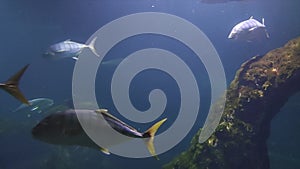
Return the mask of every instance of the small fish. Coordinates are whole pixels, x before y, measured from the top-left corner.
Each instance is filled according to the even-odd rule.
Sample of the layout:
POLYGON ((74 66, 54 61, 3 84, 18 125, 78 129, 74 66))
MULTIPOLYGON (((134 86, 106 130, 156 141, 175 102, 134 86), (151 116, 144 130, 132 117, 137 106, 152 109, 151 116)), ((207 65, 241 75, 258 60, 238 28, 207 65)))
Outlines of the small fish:
POLYGON ((266 36, 266 38, 269 38, 269 35, 266 29, 266 27, 264 23, 264 18, 262 18, 262 23, 252 18, 254 17, 252 16, 247 20, 243 21, 239 23, 235 26, 233 28, 228 36, 228 39, 243 40, 250 42, 257 39, 261 38, 262 36, 266 36))
POLYGON ((54 101, 52 99, 44 98, 35 98, 37 99, 33 99, 28 101, 30 105, 24 104, 22 104, 17 108, 12 112, 25 112, 29 113, 40 112, 40 113, 48 108, 54 104, 54 101))
POLYGON ((89 48, 96 56, 100 56, 99 55, 96 51, 95 47, 94 47, 97 37, 95 37, 88 45, 79 43, 69 40, 68 40, 51 45, 43 55, 45 58, 49 58, 54 60, 66 58, 72 58, 76 60, 78 60, 78 57, 84 48, 89 48))
POLYGON ((27 65, 24 67, 15 74, 9 78, 6 82, 2 83, 0 83, 0 88, 4 90, 17 99, 23 103, 28 105, 30 104, 26 98, 24 96, 20 90, 18 86, 19 84, 19 82, 22 76, 28 67, 30 65, 27 65))
MULTIPOLYGON (((91 126, 95 126, 96 133, 106 132, 108 127, 114 129, 120 133, 127 136, 134 138, 144 138, 148 149, 152 156, 156 157, 155 149, 153 143, 155 134, 158 129, 167 119, 161 120, 148 129, 146 132, 142 133, 108 113, 107 109, 92 110, 76 109, 78 110, 70 109, 69 110, 56 112, 48 116, 41 121, 32 129, 32 133, 33 137, 37 139, 51 144, 66 145, 74 145, 85 146, 98 149, 100 148, 101 151, 106 154, 110 154, 109 150, 105 147, 100 147, 93 142, 86 134, 82 128, 77 116, 81 116, 80 117, 91 126), (100 118, 99 115, 102 115, 103 118, 100 118)), ((116 145, 128 140, 111 140, 109 146, 116 145)))
POLYGON ((119 65, 122 61, 126 60, 126 57, 125 59, 121 58, 115 58, 117 59, 106 60, 108 61, 103 61, 102 60, 101 65, 106 66, 113 66, 111 67, 119 65))

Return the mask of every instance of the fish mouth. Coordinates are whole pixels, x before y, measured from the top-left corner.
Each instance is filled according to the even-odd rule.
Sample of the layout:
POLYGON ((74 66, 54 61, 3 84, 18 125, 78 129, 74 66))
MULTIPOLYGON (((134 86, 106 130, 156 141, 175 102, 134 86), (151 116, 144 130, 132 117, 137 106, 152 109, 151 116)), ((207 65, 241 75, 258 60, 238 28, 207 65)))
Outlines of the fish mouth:
POLYGON ((31 134, 34 138, 38 138, 38 139, 42 137, 44 134, 45 136, 45 132, 46 134, 48 133, 44 131, 46 131, 44 126, 46 126, 44 125, 48 123, 45 122, 41 122, 37 124, 31 129, 31 134))
POLYGON ((233 34, 229 34, 227 38, 229 39, 233 39, 234 37, 234 35, 233 34))
POLYGON ((230 39, 236 39, 238 34, 239 33, 234 32, 236 31, 231 31, 228 36, 227 38, 230 39))
POLYGON ((31 133, 34 138, 39 138, 39 137, 41 134, 39 126, 39 124, 37 124, 33 129, 32 127, 31 133))

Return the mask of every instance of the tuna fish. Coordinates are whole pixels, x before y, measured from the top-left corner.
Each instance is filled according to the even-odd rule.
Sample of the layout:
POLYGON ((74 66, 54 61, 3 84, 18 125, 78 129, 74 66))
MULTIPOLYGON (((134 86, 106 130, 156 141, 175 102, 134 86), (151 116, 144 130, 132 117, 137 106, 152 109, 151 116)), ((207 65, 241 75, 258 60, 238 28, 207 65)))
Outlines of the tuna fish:
POLYGON ((233 28, 228 36, 229 39, 242 40, 244 40, 250 42, 261 38, 264 36, 269 39, 269 35, 267 31, 266 32, 266 27, 264 23, 264 18, 262 18, 262 23, 252 18, 254 17, 252 16, 247 20, 243 21, 239 23, 235 26, 233 28))
POLYGON ((95 37, 88 45, 76 42, 70 40, 66 40, 62 42, 60 42, 50 46, 44 54, 44 57, 47 58, 55 60, 59 59, 68 58, 72 58, 76 60, 78 59, 78 57, 84 48, 89 48, 96 56, 100 56, 99 55, 96 51, 95 47, 94 47, 97 37, 95 37))
MULTIPOLYGON (((107 127, 113 128, 120 133, 124 135, 128 136, 132 138, 140 138, 144 139, 148 149, 152 156, 156 157, 155 149, 153 143, 155 134, 158 129, 166 120, 166 119, 161 120, 155 124, 146 131, 142 133, 108 113, 108 110, 104 109, 95 110, 71 109, 65 111, 57 112, 50 115, 45 118, 40 122, 32 129, 32 133, 33 137, 37 139, 51 144, 66 145, 74 145, 85 146, 93 148, 99 149, 106 154, 110 154, 107 148, 109 147, 100 147, 93 142, 87 135, 82 128, 77 116, 80 116, 92 126, 97 126, 96 130, 101 136, 101 132, 107 131, 107 127), (104 118, 100 118, 99 115, 103 117, 104 118)), ((109 145, 113 146, 129 140, 112 140, 109 145)))

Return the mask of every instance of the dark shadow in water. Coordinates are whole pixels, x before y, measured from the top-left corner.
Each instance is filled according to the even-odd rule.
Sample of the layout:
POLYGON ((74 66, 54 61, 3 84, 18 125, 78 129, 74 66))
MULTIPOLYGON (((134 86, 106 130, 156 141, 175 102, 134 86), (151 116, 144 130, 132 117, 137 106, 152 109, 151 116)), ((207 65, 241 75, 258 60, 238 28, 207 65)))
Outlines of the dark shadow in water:
POLYGON ((291 169, 300 168, 300 149, 299 144, 300 138, 300 134, 298 131, 300 128, 299 118, 300 104, 299 99, 300 101, 300 93, 298 93, 289 99, 289 101, 273 119, 271 125, 271 132, 270 136, 268 140, 268 146, 270 162, 270 169, 291 169))

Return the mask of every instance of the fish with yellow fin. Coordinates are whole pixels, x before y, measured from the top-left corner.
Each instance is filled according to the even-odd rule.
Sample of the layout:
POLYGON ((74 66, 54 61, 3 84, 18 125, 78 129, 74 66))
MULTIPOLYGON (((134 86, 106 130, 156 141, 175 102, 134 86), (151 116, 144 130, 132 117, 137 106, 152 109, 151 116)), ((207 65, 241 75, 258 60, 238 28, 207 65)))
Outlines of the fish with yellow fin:
MULTIPOLYGON (((88 121, 89 125, 100 126, 97 130, 97 133, 105 132, 105 128, 109 127, 124 135, 128 136, 131 138, 140 138, 144 139, 149 152, 153 156, 157 158, 154 145, 154 136, 159 127, 168 119, 163 119, 156 123, 146 131, 142 133, 138 131, 134 128, 123 122, 115 117, 109 113, 107 109, 90 110, 78 109, 68 109, 70 110, 56 112, 48 116, 39 122, 32 130, 32 134, 34 138, 51 144, 66 145, 74 145, 85 146, 93 148, 99 149, 106 154, 110 154, 108 147, 100 147, 91 140, 87 135, 81 126, 77 116, 80 116, 84 118, 88 121), (104 118, 98 118, 100 114, 104 118)), ((110 146, 118 144, 127 140, 112 140, 110 146)))

